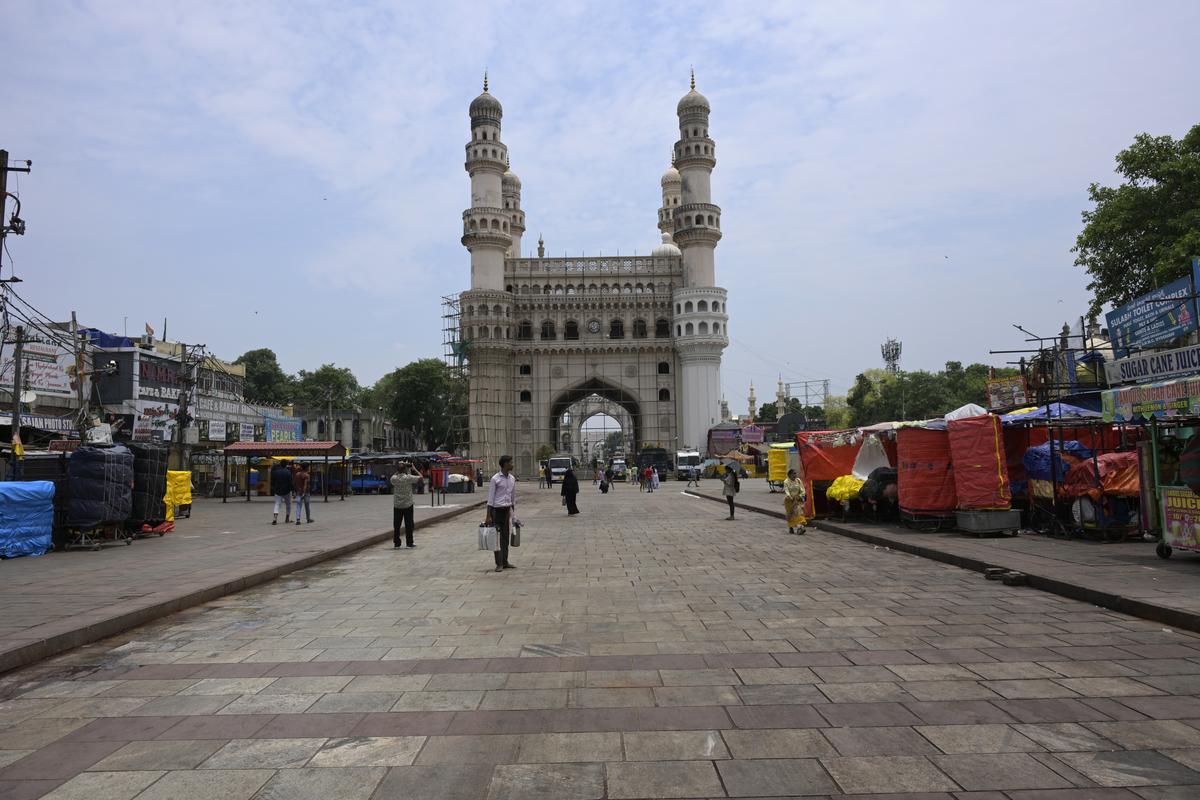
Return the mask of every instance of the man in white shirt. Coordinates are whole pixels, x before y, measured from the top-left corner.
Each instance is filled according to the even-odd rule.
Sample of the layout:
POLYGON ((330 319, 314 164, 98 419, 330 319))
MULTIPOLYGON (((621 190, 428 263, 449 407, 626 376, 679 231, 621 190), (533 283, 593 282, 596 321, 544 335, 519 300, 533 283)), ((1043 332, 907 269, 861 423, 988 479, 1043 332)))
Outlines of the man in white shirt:
POLYGON ((515 489, 516 479, 512 472, 512 457, 504 454, 499 461, 500 471, 491 478, 489 485, 486 518, 485 523, 496 528, 500 544, 500 550, 494 553, 497 572, 515 568, 508 560, 510 534, 512 519, 515 512, 516 494, 515 489))

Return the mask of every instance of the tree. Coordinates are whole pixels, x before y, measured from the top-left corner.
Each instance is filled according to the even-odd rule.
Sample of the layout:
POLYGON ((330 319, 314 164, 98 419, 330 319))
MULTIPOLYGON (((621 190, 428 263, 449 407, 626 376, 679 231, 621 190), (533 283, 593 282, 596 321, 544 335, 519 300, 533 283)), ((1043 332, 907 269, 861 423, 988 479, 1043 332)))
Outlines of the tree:
POLYGON ((535 458, 539 463, 548 460, 555 452, 554 448, 549 444, 542 444, 537 447, 535 451, 535 458))
POLYGON ((1178 141, 1169 136, 1152 137, 1144 132, 1136 136, 1133 145, 1116 155, 1117 171, 1124 181, 1114 188, 1093 183, 1088 188, 1089 199, 1096 207, 1082 213, 1084 226, 1072 251, 1078 255, 1074 264, 1084 267, 1092 279, 1088 287, 1095 294, 1090 311, 1097 314, 1106 303, 1120 305, 1189 273, 1189 258, 1200 253, 1200 123, 1178 141))
POLYGON ((461 443, 453 440, 456 429, 455 420, 461 420, 467 414, 466 391, 463 382, 453 378, 445 364, 435 357, 416 361, 397 369, 380 379, 371 390, 372 400, 387 409, 395 424, 413 431, 419 442, 428 450, 441 446, 451 449, 461 443))
MULTIPOLYGON (((878 369, 868 370, 858 375, 844 402, 849 412, 849 426, 858 427, 888 421, 922 420, 940 416, 954 409, 970 403, 986 405, 986 382, 992 368, 982 364, 972 364, 964 368, 960 362, 951 361, 946 363, 944 370, 937 372, 919 371, 905 372, 895 375, 878 369)), ((1016 369, 1001 368, 994 370, 999 378, 1018 374, 1016 369)))
POLYGON ((267 347, 246 352, 232 363, 245 366, 244 398, 249 402, 269 405, 282 406, 292 401, 295 387, 293 381, 280 367, 275 352, 267 347))
POLYGON ((331 402, 334 409, 349 409, 358 404, 361 396, 361 388, 357 380, 349 368, 339 368, 332 364, 325 364, 313 372, 300 370, 296 378, 296 400, 303 405, 315 408, 326 408, 331 402))
POLYGON ((755 423, 773 422, 777 421, 777 410, 775 402, 771 401, 763 404, 758 410, 755 416, 755 423))

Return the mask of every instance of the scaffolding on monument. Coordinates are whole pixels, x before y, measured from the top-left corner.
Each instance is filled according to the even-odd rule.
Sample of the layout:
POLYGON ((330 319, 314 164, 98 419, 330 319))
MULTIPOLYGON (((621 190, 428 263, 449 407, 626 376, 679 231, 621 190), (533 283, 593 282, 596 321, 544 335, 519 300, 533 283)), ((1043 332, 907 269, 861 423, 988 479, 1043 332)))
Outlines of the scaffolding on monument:
MULTIPOLYGON (((442 305, 443 359, 451 380, 469 386, 469 342, 464 339, 461 332, 461 306, 458 294, 442 296, 442 305)), ((447 415, 447 441, 456 442, 461 451, 468 451, 470 446, 469 407, 470 398, 468 404, 461 414, 453 411, 447 415)))

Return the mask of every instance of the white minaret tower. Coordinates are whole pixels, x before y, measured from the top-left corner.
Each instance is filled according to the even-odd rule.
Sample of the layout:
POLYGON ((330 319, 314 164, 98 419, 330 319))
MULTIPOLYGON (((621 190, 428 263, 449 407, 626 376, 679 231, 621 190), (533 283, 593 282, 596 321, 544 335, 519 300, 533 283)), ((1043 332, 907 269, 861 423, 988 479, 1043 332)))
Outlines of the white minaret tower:
POLYGON ((463 213, 463 230, 462 243, 471 253, 471 286, 473 290, 485 289, 504 291, 504 258, 512 243, 511 212, 503 207, 502 177, 507 170, 507 149, 500 139, 502 105, 488 91, 487 77, 485 72, 483 93, 473 100, 469 108, 471 123, 471 140, 466 146, 465 168, 471 178, 471 207, 463 213))
POLYGON ((511 321, 512 294, 505 291, 505 255, 513 247, 519 248, 520 232, 524 230, 524 218, 519 206, 520 183, 514 175, 506 179, 508 152, 500 138, 502 106, 489 92, 486 71, 482 93, 470 103, 471 140, 466 145, 465 167, 471 179, 471 205, 463 214, 462 242, 471 255, 471 289, 460 294, 462 341, 468 343, 469 377, 469 420, 472 457, 484 460, 486 470, 494 469, 501 454, 511 453, 512 338, 511 321))
MULTIPOLYGON (((658 227, 661 233, 669 237, 673 237, 674 225, 673 215, 675 210, 681 203, 682 178, 675 166, 675 158, 672 154, 671 165, 664 173, 661 178, 662 196, 663 203, 659 210, 658 219, 658 227)), ((663 238, 664 243, 673 242, 673 238, 663 238)))
MULTIPOLYGON (((681 180, 679 204, 673 207, 673 239, 683 253, 684 285, 674 291, 676 347, 680 362, 679 409, 681 441, 695 447, 707 441, 707 432, 720 418, 720 373, 721 353, 728 344, 726 291, 716 286, 714 250, 720 238, 720 208, 711 202, 710 179, 715 163, 715 142, 708 136, 710 105, 705 97, 696 90, 693 70, 690 91, 679 101, 677 109, 681 137, 674 146, 674 163, 681 180)), ((664 202, 668 192, 664 176, 664 202)))
POLYGON ((749 421, 754 422, 757 416, 758 411, 756 395, 753 383, 751 382, 748 395, 749 421))
POLYGON ((521 248, 522 236, 526 229, 524 213, 521 209, 521 181, 509 168, 502 176, 502 196, 504 208, 509 218, 509 229, 512 241, 509 251, 509 258, 522 258, 521 248))
POLYGON ((777 420, 782 418, 786 412, 787 402, 786 393, 782 376, 780 375, 777 386, 776 399, 777 420))

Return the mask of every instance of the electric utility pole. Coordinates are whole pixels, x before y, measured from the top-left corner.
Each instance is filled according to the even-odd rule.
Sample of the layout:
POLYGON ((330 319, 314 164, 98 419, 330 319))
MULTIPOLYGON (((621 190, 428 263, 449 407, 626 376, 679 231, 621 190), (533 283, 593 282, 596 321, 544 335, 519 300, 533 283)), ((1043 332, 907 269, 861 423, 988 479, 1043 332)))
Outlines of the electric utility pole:
POLYGON ((76 390, 78 408, 76 426, 80 436, 81 443, 84 442, 88 419, 90 415, 85 393, 84 383, 86 375, 84 347, 79 334, 76 311, 71 311, 71 335, 74 349, 76 390))
POLYGON ((19 466, 20 462, 18 454, 20 447, 22 376, 22 368, 23 348, 25 343, 23 326, 18 325, 15 329, 16 336, 14 354, 12 398, 13 403, 11 429, 11 440, 13 463, 13 479, 19 478, 19 466))
POLYGON ((26 159, 24 167, 10 166, 8 151, 0 149, 0 268, 2 268, 3 248, 4 237, 10 232, 19 235, 23 235, 25 231, 25 223, 20 217, 20 202, 17 197, 13 196, 16 206, 12 216, 8 223, 4 223, 4 218, 7 214, 7 202, 9 195, 7 185, 7 177, 9 172, 17 172, 30 173, 32 162, 26 159))

